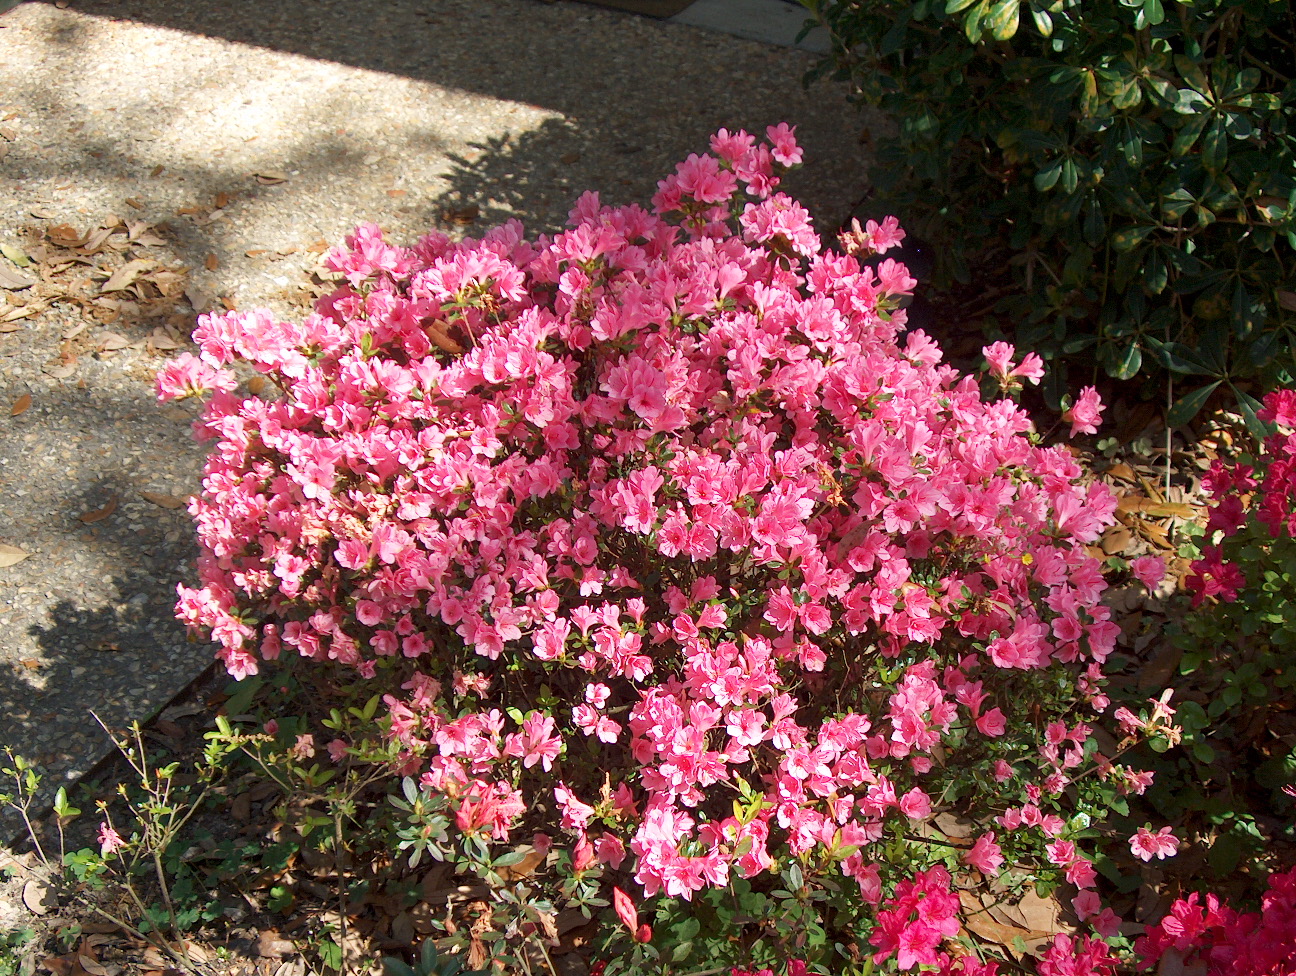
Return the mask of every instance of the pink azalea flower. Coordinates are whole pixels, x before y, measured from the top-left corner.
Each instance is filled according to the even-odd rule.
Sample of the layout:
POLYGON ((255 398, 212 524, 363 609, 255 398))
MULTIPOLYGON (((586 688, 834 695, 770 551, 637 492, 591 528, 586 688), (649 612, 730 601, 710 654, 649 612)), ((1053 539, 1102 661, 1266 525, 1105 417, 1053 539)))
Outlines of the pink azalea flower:
POLYGON ((1072 906, 1078 919, 1082 922, 1099 912, 1101 908, 1101 900, 1096 892, 1085 890, 1080 892, 1072 900, 1072 906))
POLYGON ((1081 433, 1088 434, 1096 433, 1100 419, 1100 415, 1104 409, 1097 391, 1094 387, 1085 387, 1071 408, 1063 413, 1063 419, 1071 424, 1071 438, 1081 433))
POLYGON ((979 836, 973 847, 963 853, 962 858, 964 862, 974 867, 982 873, 988 876, 995 875, 1004 862, 1004 857, 999 846, 995 841, 995 834, 992 830, 979 836))
POLYGON ((114 852, 126 846, 126 842, 115 829, 106 822, 101 822, 96 836, 101 848, 101 856, 106 858, 114 852))
POLYGON ((1149 591, 1153 591, 1158 587, 1165 577, 1165 563, 1161 556, 1154 555, 1145 555, 1132 561, 1130 568, 1132 573, 1149 591))
POLYGON ((1154 833, 1145 826, 1139 828, 1135 835, 1131 837, 1129 842, 1132 853, 1144 861, 1149 861, 1154 858, 1163 859, 1176 853, 1180 842, 1172 833, 1172 828, 1167 826, 1154 833))

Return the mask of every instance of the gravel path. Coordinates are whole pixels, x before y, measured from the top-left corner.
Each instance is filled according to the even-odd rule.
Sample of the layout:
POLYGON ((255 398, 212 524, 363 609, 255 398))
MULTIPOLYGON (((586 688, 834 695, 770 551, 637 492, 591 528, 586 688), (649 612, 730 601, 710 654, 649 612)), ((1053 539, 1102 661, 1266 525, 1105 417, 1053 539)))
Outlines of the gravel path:
POLYGON ((781 120, 797 123, 809 164, 788 183, 830 230, 864 189, 860 116, 837 86, 801 87, 813 55, 560 0, 257 0, 62 0, 21 4, 0 15, 0 242, 8 250, 0 262, 0 547, 0 563, 28 554, 0 574, 0 743, 44 762, 57 780, 79 776, 103 754, 104 739, 87 712, 115 725, 155 712, 211 661, 210 647, 188 643, 171 615, 175 583, 192 573, 193 535, 178 499, 197 488, 203 451, 188 438, 192 409, 155 404, 150 379, 164 357, 186 347, 195 310, 268 305, 283 315, 301 315, 318 253, 361 221, 375 221, 404 242, 435 226, 471 232, 516 215, 533 231, 553 230, 579 191, 598 188, 607 202, 647 201, 658 178, 720 126, 756 128, 781 120))

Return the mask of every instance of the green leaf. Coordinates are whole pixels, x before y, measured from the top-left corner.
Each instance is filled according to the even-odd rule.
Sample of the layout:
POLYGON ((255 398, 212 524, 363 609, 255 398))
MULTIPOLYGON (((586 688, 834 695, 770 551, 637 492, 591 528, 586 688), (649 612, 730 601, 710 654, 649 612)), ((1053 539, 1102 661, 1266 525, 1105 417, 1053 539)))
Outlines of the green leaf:
POLYGON ((1063 162, 1061 176, 1062 188, 1068 194, 1074 193, 1078 185, 1078 173, 1074 161, 1069 158, 1063 162))
POLYGON ((1254 90, 1260 82, 1260 71, 1253 67, 1237 73, 1223 88, 1221 97, 1225 100, 1230 100, 1254 90))
POLYGON ((1112 92, 1111 99, 1113 107, 1117 109, 1124 110, 1137 106, 1142 100, 1142 91, 1134 78, 1124 79, 1121 85, 1112 92))
POLYGON ((1111 236, 1112 247, 1119 252, 1131 251, 1157 228, 1153 225, 1143 225, 1123 228, 1111 236))
POLYGON ((946 0, 945 7, 945 11, 946 15, 954 14, 965 9, 979 0, 946 0))
POLYGON ((993 38, 997 40, 1007 40, 1013 37, 1018 30, 1020 19, 1020 0, 993 0, 984 20, 984 27, 989 30, 993 38))
POLYGON ((1258 416, 1258 412, 1263 406, 1259 401, 1230 383, 1230 387, 1234 393, 1237 404, 1242 414, 1248 430, 1257 441, 1262 440, 1270 433, 1270 429, 1258 416))
POLYGON ((324 940, 318 947, 320 961, 324 968, 340 972, 342 961, 342 948, 332 940, 324 940))
POLYGON ((1180 397, 1173 405, 1167 413, 1167 425, 1172 428, 1183 426, 1193 419, 1205 404, 1213 392, 1220 384, 1220 379, 1180 397))
POLYGON ((1202 162, 1207 171, 1213 174, 1222 170, 1227 159, 1227 135, 1224 118, 1216 118, 1207 129, 1203 144, 1202 162))
POLYGON ((1036 28, 1042 36, 1047 37, 1051 36, 1053 29, 1053 24, 1051 16, 1046 10, 1039 8, 1032 4, 1031 7, 1031 14, 1036 28))
POLYGON ((1154 294, 1160 294, 1166 287, 1168 280, 1168 274, 1166 262, 1158 249, 1153 249, 1149 252, 1144 271, 1144 284, 1147 289, 1154 294))
POLYGON ((1200 93, 1206 93, 1210 91, 1210 85, 1207 77, 1198 61, 1186 55, 1178 54, 1174 56, 1174 67, 1190 86, 1200 93))
POLYGON ((1147 340, 1152 349, 1154 357, 1162 366, 1178 374, 1213 376, 1218 375, 1219 370, 1212 368, 1200 359, 1192 348, 1182 343, 1162 341, 1148 335, 1147 340))
POLYGON ((1257 325, 1263 322, 1263 307, 1258 308, 1256 303, 1240 280, 1235 284, 1231 305, 1231 321, 1234 334, 1243 339, 1247 338, 1254 332, 1257 325))
POLYGON ((1167 221, 1178 220, 1190 209, 1195 201, 1190 191, 1183 187, 1179 187, 1171 193, 1162 198, 1161 205, 1161 210, 1167 221))
POLYGON ((1195 143, 1211 117, 1205 114, 1199 114, 1187 119, 1179 129, 1172 144, 1171 153, 1177 156, 1185 155, 1195 143))
POLYGON ((1245 139, 1250 137, 1255 130, 1250 120, 1244 115, 1237 113, 1227 115, 1225 122, 1226 131, 1233 139, 1245 139))
POLYGON ((987 10, 987 0, 977 0, 979 1, 966 12, 964 19, 964 32, 969 41, 975 44, 979 42, 982 34, 981 21, 987 10))
POLYGON ((264 683, 263 677, 258 675, 249 677, 234 683, 233 688, 235 689, 225 703, 225 710, 228 715, 240 715, 247 711, 253 699, 264 683))
POLYGON ((880 40, 878 49, 880 54, 885 57, 905 49, 908 37, 908 27, 909 19, 901 16, 880 40))
POLYGON ((1144 0, 1142 11, 1143 17, 1147 24, 1154 26, 1161 24, 1165 18, 1164 8, 1161 0, 1144 0))
POLYGON ((1034 184, 1037 190, 1045 192, 1053 188, 1057 183, 1061 173, 1062 158, 1055 158, 1035 175, 1034 184))
POLYGON ((1084 223, 1084 235, 1086 242, 1096 247, 1103 238, 1106 226, 1101 207, 1096 198, 1092 198, 1086 208, 1084 223))
POLYGON ((1108 374, 1115 378, 1123 380, 1128 379, 1137 374, 1142 364, 1142 354, 1139 346, 1132 342, 1129 346, 1110 352, 1106 358, 1106 367, 1108 374))

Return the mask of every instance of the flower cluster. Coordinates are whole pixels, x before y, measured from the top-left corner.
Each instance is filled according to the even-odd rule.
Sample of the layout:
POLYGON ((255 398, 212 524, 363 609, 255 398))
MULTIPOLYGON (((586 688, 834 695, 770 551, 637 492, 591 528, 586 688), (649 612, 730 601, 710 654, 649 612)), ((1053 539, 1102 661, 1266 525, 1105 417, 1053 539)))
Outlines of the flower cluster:
POLYGON ((1135 948, 1147 969, 1156 966, 1163 972, 1169 965, 1176 971, 1197 971, 1209 976, 1280 976, 1296 971, 1296 867, 1285 872, 1270 874, 1260 913, 1241 913, 1220 903, 1216 896, 1207 894, 1204 906, 1197 892, 1176 901, 1167 915, 1136 942, 1135 948))
POLYGON ((950 891, 950 874, 943 866, 938 865, 925 872, 920 872, 911 880, 899 882, 894 897, 877 914, 877 927, 871 936, 871 941, 878 951, 874 955, 874 962, 881 962, 894 954, 897 966, 903 971, 918 965, 926 967, 938 964, 938 949, 944 938, 958 934, 960 924, 957 917, 960 905, 958 896, 950 891))
MULTIPOLYGON (((1036 446, 1028 417, 1010 400, 986 401, 898 307, 915 283, 898 262, 863 263, 903 237, 894 220, 853 230, 848 255, 823 250, 804 209, 777 189, 782 171, 801 157, 790 128, 770 127, 767 141, 723 130, 658 186, 654 212, 579 198, 566 232, 528 242, 516 221, 461 243, 433 233, 409 249, 388 244, 375 226, 360 227, 327 261, 345 282, 298 325, 256 311, 204 316, 194 335, 202 351, 159 374, 162 397, 211 393, 197 433, 216 442, 193 512, 202 546, 199 588, 181 587, 178 616, 217 641, 229 672, 242 677, 286 653, 348 667, 364 678, 389 680, 389 730, 424 785, 453 799, 460 830, 506 841, 532 803, 552 800, 583 864, 627 865, 646 893, 680 896, 772 871, 781 857, 845 874, 881 912, 875 944, 903 966, 941 964, 938 944, 959 930, 947 874, 922 846, 900 859, 884 852, 953 801, 999 823, 1019 856, 1088 889, 1094 871, 1069 838, 1068 787, 1088 762, 1120 784, 1133 778, 1090 750, 1077 707, 1104 708, 1101 667, 1117 640, 1098 563, 1085 549, 1112 521, 1117 500, 1063 449, 1036 446), (237 397, 227 366, 239 359, 267 375, 276 395, 237 397), (945 769, 963 773, 961 793, 943 782, 945 769)), ((986 352, 1003 382, 1038 379, 1038 363, 999 345, 986 352)), ((968 855, 968 863, 993 876, 1005 859, 991 832, 968 855)), ((1098 403, 1086 393, 1073 422, 1096 423, 1098 403)))
POLYGON ((1230 603, 1247 584, 1246 574, 1231 554, 1238 546, 1228 544, 1253 518, 1264 525, 1270 538, 1296 538, 1296 390, 1282 389, 1266 395, 1263 408, 1257 412, 1260 419, 1280 428, 1265 439, 1263 453, 1257 461, 1259 468, 1244 463, 1231 464, 1219 459, 1214 460, 1202 484, 1213 499, 1206 531, 1217 542, 1203 547, 1201 557, 1191 563, 1192 574, 1184 581, 1193 594, 1193 607, 1199 607, 1207 597, 1230 603))

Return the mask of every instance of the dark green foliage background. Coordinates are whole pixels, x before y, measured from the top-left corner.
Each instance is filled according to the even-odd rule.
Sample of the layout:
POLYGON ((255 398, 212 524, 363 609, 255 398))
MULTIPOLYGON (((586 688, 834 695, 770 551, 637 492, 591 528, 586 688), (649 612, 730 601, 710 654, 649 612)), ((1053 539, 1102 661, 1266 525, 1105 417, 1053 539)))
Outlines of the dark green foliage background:
POLYGON ((1052 400, 1065 391, 1065 364, 1099 364, 1108 375, 1125 380, 1160 367, 1181 378, 1171 425, 1188 421, 1217 387, 1232 388, 1252 425, 1256 393, 1292 378, 1296 299, 1296 16, 1287 0, 801 0, 832 37, 832 52, 812 73, 848 81, 858 99, 887 110, 898 123, 898 137, 876 140, 875 195, 867 217, 893 213, 934 247, 938 286, 1007 263, 1015 280, 998 309, 1018 344, 1054 360, 1052 400))

